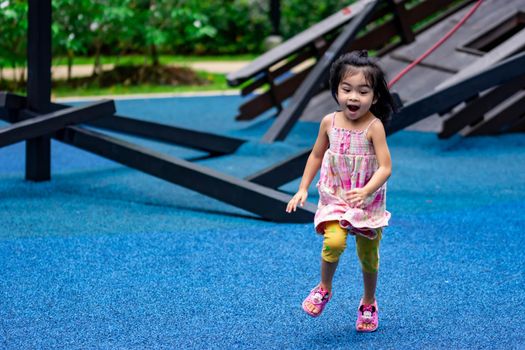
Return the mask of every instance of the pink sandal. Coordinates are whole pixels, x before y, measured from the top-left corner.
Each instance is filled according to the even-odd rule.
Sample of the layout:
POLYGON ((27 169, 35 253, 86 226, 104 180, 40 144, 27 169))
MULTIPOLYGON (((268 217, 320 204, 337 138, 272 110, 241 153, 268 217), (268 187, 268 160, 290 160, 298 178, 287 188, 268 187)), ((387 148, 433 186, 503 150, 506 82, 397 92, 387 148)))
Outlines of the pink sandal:
POLYGON ((303 310, 312 317, 316 317, 320 316, 326 305, 331 298, 332 294, 321 287, 318 286, 314 288, 303 302, 302 305, 303 310), (309 311, 306 307, 307 302, 314 305, 318 308, 318 312, 316 313, 309 311))
POLYGON ((356 330, 359 332, 373 332, 377 330, 378 326, 378 310, 377 301, 374 301, 374 304, 369 305, 363 304, 363 300, 361 299, 360 305, 358 309, 356 325, 356 330), (365 324, 370 324, 374 327, 365 329, 366 328, 359 328, 359 326, 365 324))

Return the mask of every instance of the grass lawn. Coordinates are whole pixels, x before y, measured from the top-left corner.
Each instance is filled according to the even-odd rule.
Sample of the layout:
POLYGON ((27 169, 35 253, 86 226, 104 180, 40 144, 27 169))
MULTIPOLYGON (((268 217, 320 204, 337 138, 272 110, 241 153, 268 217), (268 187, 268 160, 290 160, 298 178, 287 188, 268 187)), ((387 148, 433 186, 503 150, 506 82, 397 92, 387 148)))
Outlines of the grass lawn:
POLYGON ((238 90, 238 88, 233 88, 228 86, 225 75, 221 74, 198 71, 198 75, 211 82, 209 84, 200 86, 188 85, 173 86, 169 85, 154 85, 144 84, 137 86, 122 85, 122 84, 102 88, 95 85, 79 88, 73 88, 62 85, 54 86, 52 90, 53 97, 91 96, 137 94, 160 93, 172 93, 193 92, 238 90))
MULTIPOLYGON (((160 55, 160 64, 168 64, 177 63, 182 64, 192 62, 221 61, 250 61, 259 56, 255 55, 215 56, 194 56, 172 55, 160 55)), ((125 56, 105 56, 101 57, 102 64, 135 64, 139 65, 144 63, 145 57, 142 55, 127 55, 125 56)), ((94 57, 75 57, 73 63, 76 65, 85 65, 94 64, 94 57)), ((54 57, 52 63, 53 66, 67 65, 67 57, 54 57)))

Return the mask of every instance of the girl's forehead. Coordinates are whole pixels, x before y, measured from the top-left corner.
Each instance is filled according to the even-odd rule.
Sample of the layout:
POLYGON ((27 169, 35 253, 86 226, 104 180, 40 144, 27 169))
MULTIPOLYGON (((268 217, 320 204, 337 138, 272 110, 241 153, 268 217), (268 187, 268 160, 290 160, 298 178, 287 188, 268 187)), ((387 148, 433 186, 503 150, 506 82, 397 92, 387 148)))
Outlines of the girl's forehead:
POLYGON ((342 76, 342 80, 341 78, 340 84, 345 83, 351 85, 366 85, 370 86, 371 85, 369 81, 367 80, 365 75, 361 69, 352 67, 346 70, 346 71, 342 76))

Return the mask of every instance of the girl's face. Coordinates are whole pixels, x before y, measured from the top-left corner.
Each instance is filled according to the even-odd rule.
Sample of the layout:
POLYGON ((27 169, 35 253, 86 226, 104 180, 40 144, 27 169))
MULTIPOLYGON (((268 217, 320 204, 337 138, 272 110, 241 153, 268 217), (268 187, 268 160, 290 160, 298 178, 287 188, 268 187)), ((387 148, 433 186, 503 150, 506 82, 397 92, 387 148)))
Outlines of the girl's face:
POLYGON ((368 113, 370 108, 375 101, 373 89, 367 81, 362 71, 358 69, 359 70, 351 70, 345 74, 338 87, 337 100, 345 117, 350 120, 357 120, 368 113))

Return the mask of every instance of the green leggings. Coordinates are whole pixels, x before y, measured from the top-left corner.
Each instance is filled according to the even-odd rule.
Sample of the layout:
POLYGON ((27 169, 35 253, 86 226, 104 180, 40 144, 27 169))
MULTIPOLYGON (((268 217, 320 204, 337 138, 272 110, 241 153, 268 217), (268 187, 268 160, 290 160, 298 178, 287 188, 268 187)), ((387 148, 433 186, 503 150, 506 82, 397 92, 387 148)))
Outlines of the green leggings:
MULTIPOLYGON (((330 221, 325 224, 322 256, 323 260, 332 263, 336 263, 346 247, 346 242, 348 233, 346 229, 340 226, 338 221, 330 221)), ((378 272, 379 264, 379 247, 382 234, 382 230, 379 230, 378 236, 373 240, 357 235, 356 236, 356 249, 363 271, 370 273, 374 273, 378 272)))

